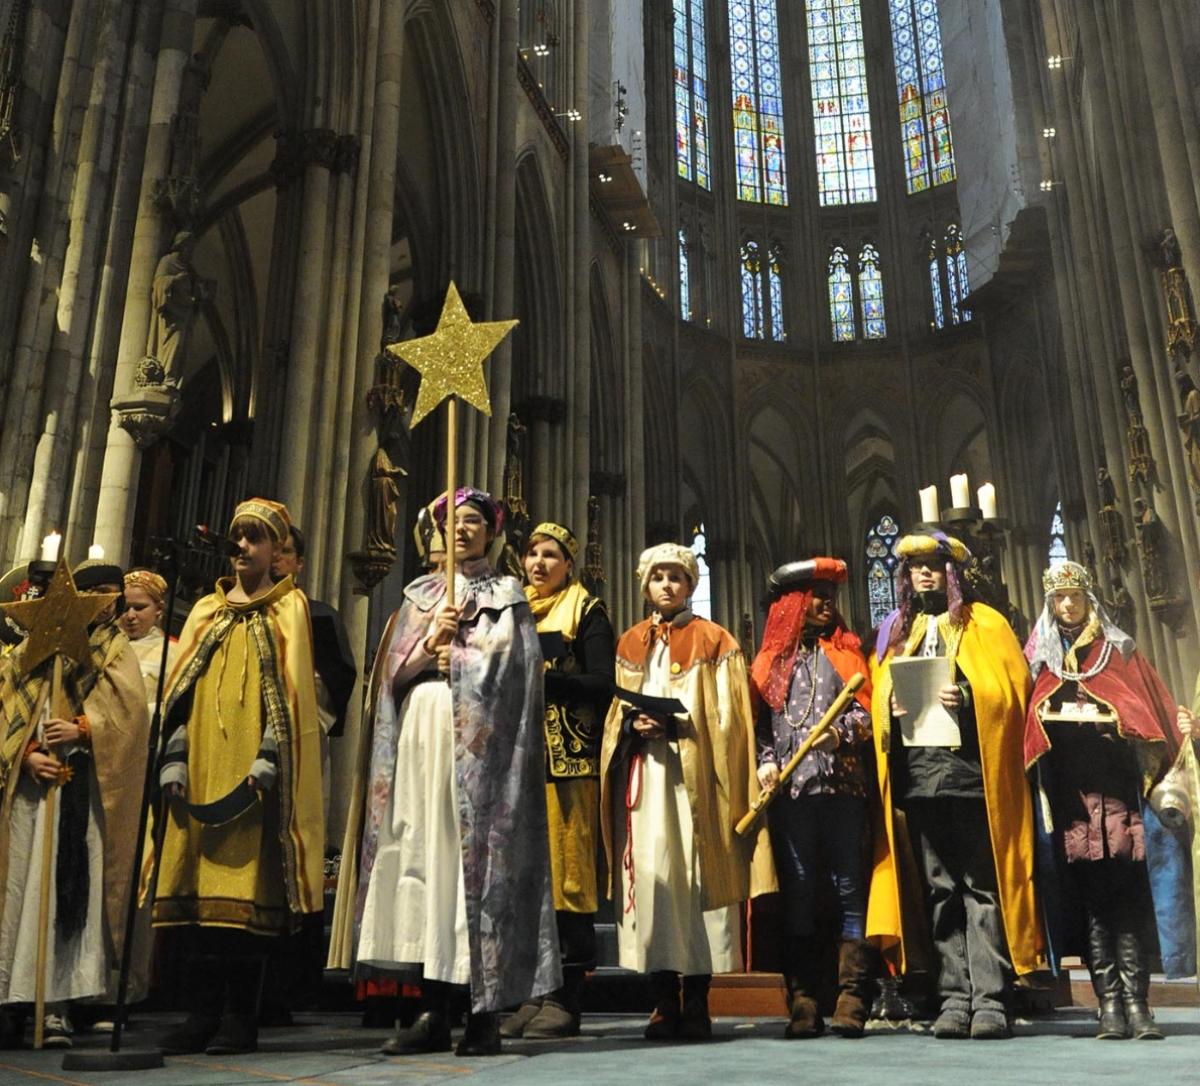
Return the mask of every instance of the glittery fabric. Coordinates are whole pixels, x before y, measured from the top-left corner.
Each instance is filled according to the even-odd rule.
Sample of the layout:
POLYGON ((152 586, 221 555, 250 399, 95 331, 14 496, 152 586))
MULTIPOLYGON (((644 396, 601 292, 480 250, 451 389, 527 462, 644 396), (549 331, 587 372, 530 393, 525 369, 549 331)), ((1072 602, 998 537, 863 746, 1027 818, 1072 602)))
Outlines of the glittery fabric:
POLYGON ((456 286, 451 282, 436 331, 431 335, 390 345, 387 349, 420 373, 421 381, 410 425, 414 426, 445 399, 455 395, 485 414, 491 415, 491 405, 483 371, 483 363, 518 322, 514 320, 473 323, 464 306, 456 286))

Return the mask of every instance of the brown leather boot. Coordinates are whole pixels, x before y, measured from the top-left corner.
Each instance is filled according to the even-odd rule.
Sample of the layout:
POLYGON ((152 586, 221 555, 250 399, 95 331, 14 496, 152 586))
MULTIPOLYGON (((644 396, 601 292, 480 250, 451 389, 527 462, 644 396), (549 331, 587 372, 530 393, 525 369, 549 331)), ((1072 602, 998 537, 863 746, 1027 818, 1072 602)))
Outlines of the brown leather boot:
POLYGON ((785 1039, 811 1038, 820 1035, 824 1029, 824 1022, 819 1013, 815 993, 815 950, 810 939, 789 939, 785 980, 787 987, 790 1018, 785 1030, 785 1039))
POLYGON ((830 1023, 832 1031, 844 1037, 857 1038, 862 1037, 871 1002, 874 974, 873 948, 863 940, 842 939, 839 944, 839 994, 834 1014, 830 1023))
POLYGON ((680 990, 680 974, 672 972, 662 971, 653 973, 651 977, 655 998, 655 1008, 644 1032, 645 1040, 674 1040, 678 1034, 681 1017, 680 990))

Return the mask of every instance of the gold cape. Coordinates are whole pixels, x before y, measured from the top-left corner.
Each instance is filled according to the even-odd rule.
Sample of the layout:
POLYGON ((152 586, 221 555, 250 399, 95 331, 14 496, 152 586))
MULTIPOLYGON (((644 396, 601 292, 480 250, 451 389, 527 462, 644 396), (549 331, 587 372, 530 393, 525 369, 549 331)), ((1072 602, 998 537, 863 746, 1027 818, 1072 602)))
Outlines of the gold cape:
MULTIPOLYGON (((288 576, 251 603, 231 603, 225 597, 233 579, 218 580, 215 592, 196 603, 180 636, 178 658, 169 680, 164 713, 165 738, 187 723, 190 802, 212 802, 218 795, 196 794, 203 786, 195 771, 206 759, 220 770, 217 743, 219 728, 251 732, 250 748, 256 747, 266 727, 273 729, 278 746, 278 776, 273 787, 258 804, 223 827, 199 827, 175 805, 168 819, 155 903, 156 925, 199 923, 271 932, 296 925, 301 914, 317 912, 323 908, 324 842, 320 740, 308 600, 288 576), (237 881, 238 893, 207 895, 197 887, 220 885, 223 853, 231 848, 242 867, 229 870, 229 879, 237 881), (260 680, 240 704, 227 693, 252 674, 260 680), (262 853, 245 857, 245 834, 257 834, 262 853), (225 652, 227 640, 246 638, 243 654, 225 652), (214 716, 196 710, 209 702, 220 706, 214 716), (253 871, 262 864, 278 864, 277 871, 253 871)), ((234 771, 243 778, 250 767, 249 759, 234 771)))
MULTIPOLYGON (((778 889, 765 818, 756 838, 743 841, 733 829, 758 793, 755 738, 746 665, 741 649, 728 631, 705 619, 696 617, 670 631, 670 696, 677 697, 688 710, 689 724, 680 730, 679 750, 699 854, 704 910, 718 909, 778 889)), ((613 787, 611 769, 626 760, 618 756, 629 741, 621 736, 624 706, 617 696, 607 716, 601 754, 601 826, 608 871, 606 895, 612 897, 613 818, 625 816, 612 807, 624 794, 624 786, 613 787)), ((649 653, 650 618, 627 630, 617 645, 616 686, 638 693, 642 689, 649 653)))
MULTIPOLYGON (((1026 708, 1032 683, 1020 645, 1002 614, 981 603, 972 603, 957 646, 956 662, 971 686, 977 721, 985 801, 999 889, 999 896, 1010 959, 1018 976, 1047 967, 1041 921, 1034 886, 1034 821, 1029 786, 1023 771, 1022 746, 1026 708)), ((888 759, 891 737, 891 652, 880 662, 872 655, 872 715, 877 767, 886 833, 876 841, 867 915, 867 933, 903 973, 908 967, 910 954, 905 945, 905 920, 911 933, 912 918, 903 905, 918 899, 918 889, 907 884, 907 877, 915 868, 903 833, 897 841, 888 759)), ((958 633, 943 626, 943 638, 953 649, 958 633)), ((921 631, 914 629, 909 646, 921 631)))
MULTIPOLYGON (((133 647, 122 631, 106 631, 102 625, 90 637, 98 670, 95 683, 81 705, 72 708, 86 716, 91 730, 92 765, 101 800, 102 813, 105 949, 114 968, 119 961, 125 928, 125 908, 129 898, 135 858, 135 834, 139 818, 148 749, 149 719, 142 677, 133 647), (111 634, 106 647, 100 644, 111 634)), ((6 736, 0 756, 0 788, 4 788, 0 808, 0 916, 3 912, 8 869, 10 815, 24 753, 39 718, 42 699, 49 695, 50 666, 37 669, 26 682, 26 693, 37 707, 19 730, 9 734, 9 725, 17 705, 14 699, 18 657, 14 652, 0 662, 0 736, 6 736)))

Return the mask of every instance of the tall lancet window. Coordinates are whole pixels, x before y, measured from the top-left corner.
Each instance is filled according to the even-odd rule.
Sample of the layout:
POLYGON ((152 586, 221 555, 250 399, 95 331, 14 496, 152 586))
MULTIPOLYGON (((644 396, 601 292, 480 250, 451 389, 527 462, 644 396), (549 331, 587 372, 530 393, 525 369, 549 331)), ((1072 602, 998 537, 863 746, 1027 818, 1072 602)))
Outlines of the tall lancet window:
POLYGON ((691 306, 690 276, 688 242, 685 232, 681 229, 678 233, 679 289, 680 313, 681 319, 690 320, 692 315, 691 306))
POLYGON ((956 174, 941 43, 937 0, 889 0, 902 141, 908 193, 912 194, 955 179, 956 174))
POLYGON ((678 174, 683 179, 694 182, 706 189, 711 187, 708 125, 707 78, 704 11, 704 0, 674 0, 674 79, 677 161, 678 174))
POLYGON ((874 245, 867 243, 861 249, 858 260, 859 270, 858 281, 860 310, 864 334, 866 339, 881 339, 886 337, 886 327, 883 288, 880 266, 879 255, 874 245))
POLYGON ((929 249, 929 258, 928 263, 932 304, 932 327, 938 330, 945 329, 945 313, 941 282, 941 263, 936 241, 931 241, 929 249))
POLYGON ((786 338, 786 331, 783 315, 782 276, 782 258, 780 245, 776 242, 769 245, 767 260, 767 293, 770 329, 770 339, 783 342, 786 338))
POLYGON ((865 549, 867 585, 871 627, 877 628, 890 611, 896 607, 895 572, 897 564, 895 548, 900 532, 898 523, 891 515, 885 515, 867 532, 865 549))
POLYGON ((855 337, 855 324, 852 282, 848 255, 842 246, 835 246, 830 257, 828 267, 828 286, 830 310, 834 342, 854 341, 855 337))
POLYGON ((755 241, 747 240, 742 243, 740 252, 743 316, 743 334, 746 338, 761 339, 764 335, 762 273, 762 264, 759 244, 755 241))
POLYGON ((695 554, 698 572, 698 581, 689 603, 689 607, 695 615, 712 620, 711 576, 706 554, 706 529, 702 522, 694 528, 691 549, 695 554))
POLYGON ((957 225, 951 225, 947 230, 945 238, 945 260, 950 316, 954 324, 971 321, 972 312, 962 304, 969 292, 967 273, 966 255, 962 241, 961 233, 957 225))
POLYGON ((1057 505, 1051 521, 1048 554, 1048 565, 1068 560, 1068 554, 1065 541, 1065 526, 1062 515, 1061 500, 1057 505))
POLYGON ((734 129, 738 199, 786 206, 787 200, 782 91, 776 0, 730 0, 729 11, 734 129))
POLYGON ((822 206, 873 201, 877 198, 863 34, 859 0, 806 0, 810 72, 813 106, 819 197, 822 206))

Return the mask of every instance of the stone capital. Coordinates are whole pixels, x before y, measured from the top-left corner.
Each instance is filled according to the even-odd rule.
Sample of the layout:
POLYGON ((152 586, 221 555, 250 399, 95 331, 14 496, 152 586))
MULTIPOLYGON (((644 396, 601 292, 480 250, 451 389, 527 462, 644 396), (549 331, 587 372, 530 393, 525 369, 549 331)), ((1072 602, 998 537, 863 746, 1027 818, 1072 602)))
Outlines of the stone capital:
POLYGON ((180 409, 180 393, 176 384, 164 380, 161 363, 152 358, 144 358, 138 365, 133 387, 129 392, 114 398, 111 405, 116 423, 131 435, 139 448, 145 449, 153 446, 171 427, 180 409))
POLYGON ((278 188, 284 188, 303 177, 305 169, 310 165, 319 165, 333 173, 352 173, 357 167, 360 145, 358 138, 351 135, 338 135, 333 129, 315 128, 301 131, 285 130, 276 133, 277 153, 269 169, 278 188))

